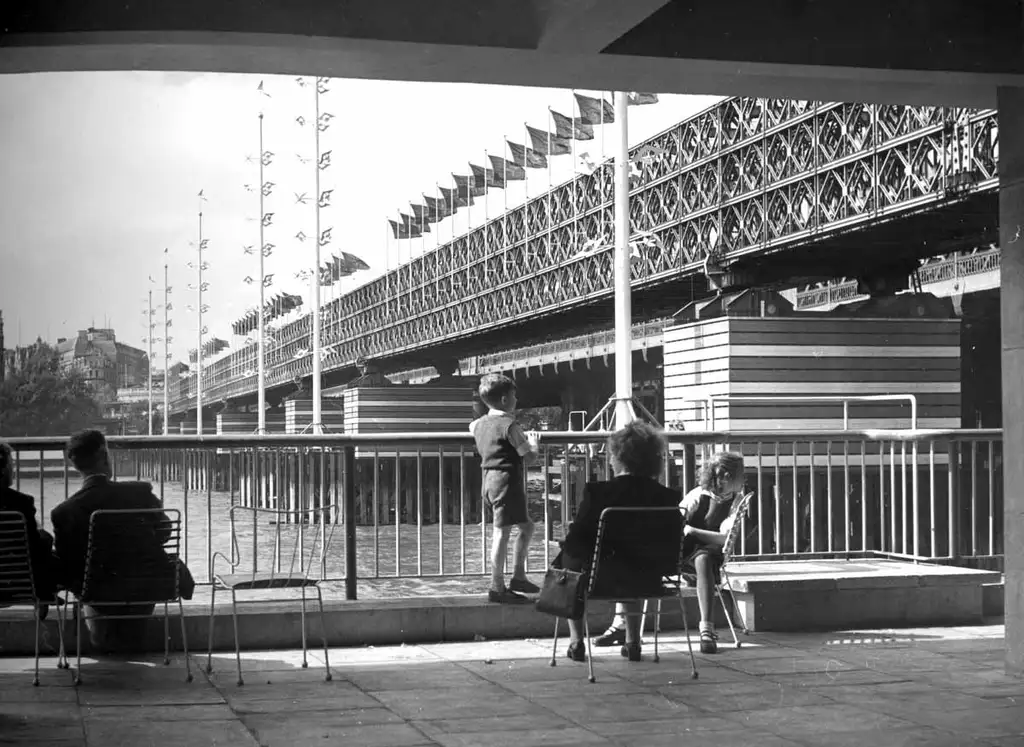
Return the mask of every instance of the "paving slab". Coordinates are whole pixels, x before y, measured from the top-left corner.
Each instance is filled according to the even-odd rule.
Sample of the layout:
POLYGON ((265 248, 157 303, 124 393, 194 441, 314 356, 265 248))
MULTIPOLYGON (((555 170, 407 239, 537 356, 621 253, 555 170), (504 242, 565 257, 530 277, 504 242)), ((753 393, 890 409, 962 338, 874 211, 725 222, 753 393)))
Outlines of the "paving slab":
POLYGON ((205 654, 192 657, 195 681, 186 683, 180 654, 164 667, 161 655, 117 658, 83 658, 83 684, 74 688, 71 673, 44 661, 40 687, 31 687, 32 658, 0 657, 0 743, 81 747, 215 744, 219 747, 330 744, 391 747, 448 746, 673 745, 693 743, 771 747, 920 747, 1024 745, 1024 680, 1006 675, 1002 660, 1002 625, 967 627, 751 635, 742 649, 723 647, 716 656, 697 654, 700 679, 691 679, 685 638, 674 630, 661 637, 661 662, 653 662, 651 641, 644 647, 645 661, 627 662, 613 649, 596 650, 596 684, 587 682, 587 667, 559 656, 556 667, 550 667, 550 638, 330 649, 332 682, 324 682, 323 651, 307 651, 307 669, 298 650, 241 652, 245 686, 236 685, 234 653, 217 653, 212 674, 205 673, 205 654))

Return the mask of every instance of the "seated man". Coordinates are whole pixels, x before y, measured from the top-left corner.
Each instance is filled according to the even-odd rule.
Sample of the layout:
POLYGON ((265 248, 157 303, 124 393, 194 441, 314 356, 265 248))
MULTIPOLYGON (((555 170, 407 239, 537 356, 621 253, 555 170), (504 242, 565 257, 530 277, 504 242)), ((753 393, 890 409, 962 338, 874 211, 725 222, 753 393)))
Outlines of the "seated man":
MULTIPOLYGON (((61 584, 79 596, 83 590, 91 515, 98 510, 125 509, 160 509, 163 505, 146 482, 112 482, 110 458, 104 434, 95 430, 86 430, 73 435, 67 446, 67 457, 84 479, 81 489, 50 512, 61 584)), ((151 603, 86 608, 86 621, 93 646, 101 651, 136 650, 144 645, 149 619, 104 619, 116 615, 151 615, 155 606, 151 603)), ((133 563, 132 570, 143 567, 172 569, 162 548, 168 529, 161 525, 167 518, 162 512, 154 515, 152 524, 135 529, 118 539, 131 538, 127 548, 122 541, 117 548, 94 548, 100 552, 111 552, 117 563, 133 563)), ((178 562, 182 597, 190 598, 194 584, 186 568, 178 562)), ((119 591, 130 597, 138 597, 141 591, 137 588, 108 590, 103 596, 116 595, 119 591)), ((164 579, 153 578, 153 595, 164 594, 158 588, 164 579)), ((107 575, 116 575, 117 569, 106 567, 107 575)), ((149 596, 142 590, 142 597, 149 596)))

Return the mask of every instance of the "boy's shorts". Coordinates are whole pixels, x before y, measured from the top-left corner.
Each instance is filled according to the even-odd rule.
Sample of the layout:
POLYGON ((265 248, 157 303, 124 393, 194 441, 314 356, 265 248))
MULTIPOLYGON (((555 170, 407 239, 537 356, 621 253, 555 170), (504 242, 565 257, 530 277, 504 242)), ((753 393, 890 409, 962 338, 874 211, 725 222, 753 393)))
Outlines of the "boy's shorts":
POLYGON ((527 501, 522 473, 517 471, 509 472, 505 471, 485 469, 482 474, 482 496, 493 512, 493 523, 495 527, 504 527, 527 523, 530 521, 527 507, 527 501))

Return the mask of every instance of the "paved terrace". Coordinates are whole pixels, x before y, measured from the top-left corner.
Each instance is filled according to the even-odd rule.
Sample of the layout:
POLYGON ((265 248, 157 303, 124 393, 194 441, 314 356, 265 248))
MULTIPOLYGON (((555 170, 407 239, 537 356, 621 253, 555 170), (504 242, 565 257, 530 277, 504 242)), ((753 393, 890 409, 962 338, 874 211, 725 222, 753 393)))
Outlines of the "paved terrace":
POLYGON ((243 653, 246 686, 236 687, 232 656, 216 654, 212 675, 202 674, 200 656, 193 659, 196 681, 186 685, 180 654, 165 668, 155 656, 129 660, 83 660, 83 686, 73 688, 70 673, 47 664, 40 688, 30 687, 31 658, 0 658, 0 743, 72 747, 76 745, 190 747, 201 745, 444 745, 448 746, 679 745, 694 737, 714 746, 971 746, 1024 744, 1024 682, 1003 674, 1003 625, 811 634, 755 633, 740 650, 727 648, 716 656, 698 656, 700 679, 690 680, 682 636, 666 634, 660 663, 651 662, 649 639, 643 663, 626 663, 616 651, 599 654, 596 685, 585 681, 585 665, 561 659, 556 669, 548 666, 549 640, 529 640, 332 649, 330 653, 333 681, 324 683, 323 657, 313 652, 308 670, 300 668, 301 654, 293 651, 243 653))

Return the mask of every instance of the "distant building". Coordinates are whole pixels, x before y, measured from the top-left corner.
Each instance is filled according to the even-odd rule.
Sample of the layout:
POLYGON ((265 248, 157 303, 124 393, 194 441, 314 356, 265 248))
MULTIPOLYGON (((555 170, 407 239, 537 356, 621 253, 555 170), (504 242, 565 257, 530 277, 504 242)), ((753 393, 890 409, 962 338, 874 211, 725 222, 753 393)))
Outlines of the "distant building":
POLYGON ((77 371, 101 401, 112 402, 116 400, 119 389, 146 385, 148 369, 148 359, 145 351, 116 341, 115 330, 91 327, 79 331, 77 337, 69 339, 63 338, 58 339, 56 345, 62 369, 77 371))

